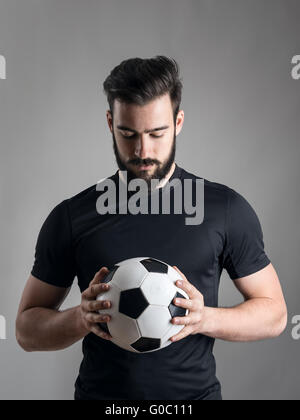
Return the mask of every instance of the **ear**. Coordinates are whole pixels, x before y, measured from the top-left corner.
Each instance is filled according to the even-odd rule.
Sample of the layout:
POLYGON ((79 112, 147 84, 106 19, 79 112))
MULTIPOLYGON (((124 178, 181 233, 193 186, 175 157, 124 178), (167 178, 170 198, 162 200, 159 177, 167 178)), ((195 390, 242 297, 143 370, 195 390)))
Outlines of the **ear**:
POLYGON ((112 115, 110 110, 107 110, 106 112, 106 116, 108 125, 111 132, 113 132, 113 120, 112 115))
POLYGON ((183 126, 184 120, 184 111, 182 110, 181 109, 178 113, 176 121, 176 137, 181 131, 183 126))

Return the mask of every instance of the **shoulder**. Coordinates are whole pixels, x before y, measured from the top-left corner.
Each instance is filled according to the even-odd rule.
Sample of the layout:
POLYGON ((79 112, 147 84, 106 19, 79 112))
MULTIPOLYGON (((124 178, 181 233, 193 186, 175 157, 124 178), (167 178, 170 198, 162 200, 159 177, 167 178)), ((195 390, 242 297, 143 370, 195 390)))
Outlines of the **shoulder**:
POLYGON ((97 186, 107 179, 111 179, 113 180, 116 176, 116 174, 115 174, 105 178, 102 178, 94 184, 77 193, 63 201, 71 208, 84 206, 85 203, 88 203, 92 201, 94 202, 95 198, 99 195, 99 191, 97 191, 97 186))
POLYGON ((214 208, 223 209, 226 214, 237 215, 244 213, 250 214, 249 213, 253 214, 254 210, 248 200, 239 192, 235 189, 228 185, 204 178, 198 175, 196 175, 181 168, 181 176, 182 180, 191 179, 194 183, 197 180, 202 180, 204 187, 204 198, 206 206, 210 206, 210 208, 214 208))
POLYGON ((218 198, 222 199, 227 202, 229 200, 229 196, 233 193, 234 195, 235 191, 232 188, 224 184, 216 182, 192 173, 187 171, 186 170, 181 168, 181 177, 184 181, 186 179, 190 179, 194 182, 198 181, 196 180, 200 180, 203 182, 206 196, 210 195, 211 196, 220 197, 218 198))

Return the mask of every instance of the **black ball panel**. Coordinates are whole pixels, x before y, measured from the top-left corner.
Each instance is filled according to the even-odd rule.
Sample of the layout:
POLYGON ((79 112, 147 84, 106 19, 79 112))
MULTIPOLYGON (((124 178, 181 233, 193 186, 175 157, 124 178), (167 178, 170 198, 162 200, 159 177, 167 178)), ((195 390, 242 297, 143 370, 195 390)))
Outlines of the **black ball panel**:
POLYGON ((149 258, 141 261, 140 262, 149 272, 162 273, 168 273, 168 265, 165 264, 159 261, 154 259, 149 258))
POLYGON ((124 314, 134 319, 137 319, 147 307, 149 304, 145 297, 140 288, 131 289, 127 290, 121 292, 120 297, 119 308, 119 312, 124 314))
POLYGON ((119 267, 120 266, 114 266, 109 272, 106 276, 101 282, 102 283, 107 283, 111 281, 116 271, 119 267))
POLYGON ((110 334, 110 331, 109 331, 107 323, 98 323, 98 326, 107 333, 110 334))
POLYGON ((159 349, 161 345, 161 341, 160 339, 152 338, 142 337, 135 342, 136 343, 131 344, 131 347, 140 352, 144 352, 154 350, 159 349))
POLYGON ((179 298, 186 299, 183 295, 178 292, 176 292, 176 294, 172 300, 168 308, 170 312, 172 318, 174 317, 178 317, 185 316, 186 314, 186 308, 180 307, 174 304, 173 301, 175 298, 179 298))

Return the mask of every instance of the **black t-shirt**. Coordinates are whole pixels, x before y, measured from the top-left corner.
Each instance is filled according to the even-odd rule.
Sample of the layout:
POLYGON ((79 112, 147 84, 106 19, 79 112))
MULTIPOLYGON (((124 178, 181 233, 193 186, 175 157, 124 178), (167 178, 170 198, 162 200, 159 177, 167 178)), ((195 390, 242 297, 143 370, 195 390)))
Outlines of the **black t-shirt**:
MULTIPOLYGON (((197 178, 204 183, 204 218, 202 223, 197 225, 186 225, 187 213, 178 214, 171 205, 170 214, 163 214, 160 207, 160 214, 99 214, 95 203, 102 192, 96 189, 96 184, 57 205, 45 220, 38 237, 32 275, 49 284, 65 288, 71 287, 76 275, 81 292, 86 289, 97 271, 103 266, 111 267, 122 260, 135 257, 152 257, 178 267, 192 284, 203 294, 205 305, 209 307, 217 307, 219 282, 222 270, 226 269, 232 280, 249 275, 267 266, 270 262, 264 251, 263 234, 257 215, 248 202, 238 193, 226 186, 203 179, 188 172, 176 165, 170 180, 179 179, 182 184, 189 178, 195 186, 197 178)), ((90 333, 83 340, 83 359, 75 386, 75 399, 195 400, 200 399, 221 399, 221 386, 215 374, 215 360, 212 352, 215 339, 199 334, 191 335, 158 351, 142 354, 132 353, 90 333)), ((118 171, 109 178, 119 185, 118 171)), ((158 191, 164 191, 165 186, 158 191)))

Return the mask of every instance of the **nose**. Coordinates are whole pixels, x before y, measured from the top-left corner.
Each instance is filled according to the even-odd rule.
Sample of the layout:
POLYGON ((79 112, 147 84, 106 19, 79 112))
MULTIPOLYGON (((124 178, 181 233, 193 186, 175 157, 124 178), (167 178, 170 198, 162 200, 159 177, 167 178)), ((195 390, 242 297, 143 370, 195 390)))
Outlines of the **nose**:
POLYGON ((144 137, 140 137, 137 141, 135 147, 135 156, 141 159, 145 159, 151 156, 151 144, 150 140, 149 140, 144 137))

